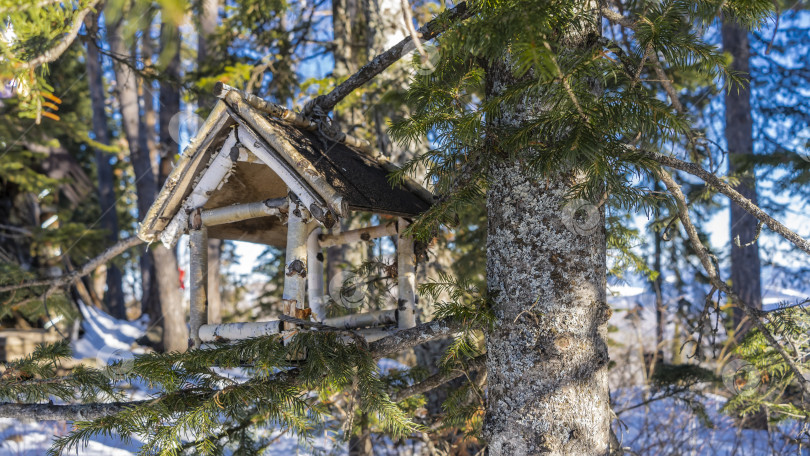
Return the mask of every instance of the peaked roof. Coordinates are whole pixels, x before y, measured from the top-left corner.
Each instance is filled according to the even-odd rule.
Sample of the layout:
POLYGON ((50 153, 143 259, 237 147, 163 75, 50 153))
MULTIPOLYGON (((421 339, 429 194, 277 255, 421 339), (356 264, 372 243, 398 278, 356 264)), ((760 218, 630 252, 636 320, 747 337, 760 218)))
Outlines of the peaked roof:
MULTIPOLYGON (((430 207, 424 196, 403 187, 392 187, 388 180, 388 172, 375 160, 354 148, 272 117, 257 109, 239 91, 231 91, 220 100, 181 156, 140 226, 138 236, 149 243, 160 238, 167 244, 173 244, 186 228, 189 196, 210 167, 227 140, 237 141, 242 159, 233 163, 230 173, 206 199, 203 207, 207 209, 282 197, 287 194, 287 188, 305 190, 318 207, 309 207, 313 215, 326 225, 354 210, 408 217, 417 216, 430 207), (257 159, 249 150, 254 151, 265 158, 257 159), (271 154, 274 167, 266 162, 271 154)), ((286 228, 274 217, 263 217, 209 228, 209 236, 224 239, 237 239, 280 246, 286 242, 286 228)), ((304 202, 304 195, 295 195, 304 202)))

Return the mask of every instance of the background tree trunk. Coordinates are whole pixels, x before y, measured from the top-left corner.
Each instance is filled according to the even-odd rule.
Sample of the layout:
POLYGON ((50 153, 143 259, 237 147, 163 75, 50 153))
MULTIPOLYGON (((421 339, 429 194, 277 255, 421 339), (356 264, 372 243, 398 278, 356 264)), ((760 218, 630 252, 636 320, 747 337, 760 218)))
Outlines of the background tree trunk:
MULTIPOLYGON (((598 214, 598 224, 585 234, 569 228, 579 220, 564 220, 563 206, 565 194, 576 180, 569 172, 561 171, 554 175, 540 177, 523 167, 521 158, 504 152, 490 169, 487 193, 487 285, 496 319, 494 329, 487 334, 487 366, 488 384, 484 436, 488 440, 490 456, 517 456, 542 454, 580 456, 608 455, 611 416, 607 370, 608 357, 606 324, 611 312, 606 302, 606 244, 603 207, 593 208, 598 214)), ((500 118, 490 120, 494 127, 518 126, 544 108, 542 99, 528 98, 521 107, 505 110, 500 118)), ((487 70, 487 97, 497 95, 516 82, 505 62, 498 62, 487 70)))
MULTIPOLYGON (((154 302, 151 293, 156 289, 160 316, 158 320, 152 320, 152 325, 161 325, 163 329, 162 344, 164 350, 184 350, 188 344, 179 291, 179 282, 176 259, 173 253, 160 244, 142 255, 141 263, 143 298, 146 304, 142 304, 145 309, 150 309, 154 302)), ((130 150, 130 155, 135 174, 139 219, 144 216, 154 201, 157 189, 156 181, 150 158, 147 135, 153 133, 147 131, 140 113, 137 78, 135 73, 128 66, 116 61, 114 67, 123 128, 130 150)), ((111 23, 108 29, 108 38, 112 54, 126 58, 132 58, 122 34, 124 24, 120 22, 111 23)))
MULTIPOLYGON (((749 246, 744 246, 756 238, 757 220, 736 204, 730 202, 731 268, 732 289, 744 301, 758 308, 762 307, 761 279, 759 250, 757 241, 749 246), (741 247, 734 246, 734 240, 739 237, 741 247)), ((750 87, 739 89, 735 88, 725 93, 725 133, 729 158, 729 175, 740 174, 740 183, 733 188, 757 205, 756 179, 753 170, 743 170, 740 161, 753 153, 753 127, 751 114, 750 87)), ((731 21, 724 21, 722 25, 722 37, 724 50, 732 56, 731 70, 748 75, 749 70, 749 47, 748 32, 731 21)), ((739 326, 744 314, 741 309, 735 308, 733 312, 733 321, 735 329, 739 326)), ((739 331, 740 336, 746 333, 752 324, 746 322, 739 331)))
MULTIPOLYGON (((118 216, 116 211, 115 182, 109 154, 101 150, 95 150, 95 156, 98 184, 98 195, 101 213, 100 225, 107 233, 107 238, 111 245, 118 242, 119 236, 118 216)), ((105 108, 105 97, 99 53, 94 40, 88 40, 87 45, 86 65, 93 115, 93 131, 96 141, 106 145, 110 145, 110 139, 105 108)), ((106 267, 106 292, 104 296, 105 310, 113 316, 120 319, 126 318, 126 309, 124 299, 122 274, 120 268, 111 261, 106 267)), ((89 14, 86 23, 88 29, 94 34, 97 27, 97 18, 96 14, 89 14)))
MULTIPOLYGON (((209 238, 208 243, 208 319, 210 323, 222 323, 222 303, 220 285, 220 260, 222 252, 222 240, 209 238)), ((203 0, 201 5, 200 30, 198 37, 198 67, 202 68, 211 51, 213 36, 217 26, 219 0, 203 0)), ((200 108, 207 112, 216 100, 209 94, 200 94, 199 100, 200 108)))
MULTIPOLYGON (((144 126, 141 122, 137 78, 131 68, 116 59, 112 59, 116 82, 116 94, 119 101, 122 127, 130 152, 130 158, 134 172, 139 219, 145 215, 155 197, 156 185, 150 161, 144 126)), ((143 251, 140 260, 142 298, 142 309, 148 313, 151 307, 157 305, 154 300, 158 299, 156 290, 154 259, 149 249, 143 251)), ((121 20, 116 21, 108 15, 106 19, 107 23, 107 35, 111 53, 121 59, 132 59, 130 49, 125 42, 123 34, 124 25, 121 20)))
MULTIPOLYGON (((178 150, 178 145, 171 136, 169 125, 171 118, 180 111, 180 90, 179 86, 181 61, 180 57, 181 35, 178 27, 164 24, 161 29, 163 47, 173 54, 165 71, 167 79, 160 83, 159 148, 160 154, 159 181, 162 186, 172 169, 175 154, 178 150)), ((165 351, 184 351, 188 346, 188 331, 185 320, 185 311, 179 289, 180 281, 175 251, 168 249, 161 244, 154 249, 161 292, 161 314, 163 322, 162 344, 165 351)))

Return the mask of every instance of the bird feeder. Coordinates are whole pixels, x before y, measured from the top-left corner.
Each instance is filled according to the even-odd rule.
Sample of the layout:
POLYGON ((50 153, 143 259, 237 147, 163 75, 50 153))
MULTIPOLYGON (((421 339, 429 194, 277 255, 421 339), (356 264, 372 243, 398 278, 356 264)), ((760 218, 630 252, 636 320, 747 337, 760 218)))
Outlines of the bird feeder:
POLYGON ((388 173, 394 169, 392 164, 374 152, 367 141, 344 134, 329 138, 319 133, 315 123, 283 107, 218 82, 215 92, 219 100, 180 158, 141 224, 138 236, 146 242, 162 241, 167 247, 173 247, 183 234, 188 234, 190 262, 190 314, 191 346, 198 347, 207 342, 241 339, 291 330, 292 325, 281 321, 220 324, 209 324, 207 310, 207 239, 212 238, 244 241, 286 248, 282 311, 286 315, 302 319, 310 315, 318 322, 341 328, 365 328, 358 331, 370 341, 415 324, 415 260, 413 239, 403 233, 411 220, 429 208, 434 196, 409 178, 396 187, 389 184, 388 173), (396 309, 354 314, 326 319, 322 248, 397 235, 398 304, 396 309), (362 212, 396 217, 395 221, 332 234, 329 229, 353 212, 362 212))

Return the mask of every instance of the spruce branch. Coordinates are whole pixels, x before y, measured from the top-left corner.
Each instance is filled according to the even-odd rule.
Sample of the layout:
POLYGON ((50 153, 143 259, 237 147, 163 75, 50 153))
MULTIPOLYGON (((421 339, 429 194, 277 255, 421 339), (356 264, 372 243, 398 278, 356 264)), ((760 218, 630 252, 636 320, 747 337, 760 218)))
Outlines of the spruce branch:
POLYGON ((761 320, 762 312, 747 302, 741 299, 720 276, 705 247, 700 240, 698 233, 689 215, 686 199, 679 186, 668 172, 659 169, 658 175, 667 187, 674 198, 678 207, 679 215, 689 238, 712 285, 730 297, 733 303, 740 307, 753 322, 771 346, 780 356, 798 381, 805 394, 810 394, 810 384, 794 361, 777 340, 771 332, 761 320))
POLYGON ((83 24, 85 17, 93 11, 100 0, 91 0, 86 7, 77 13, 72 25, 65 36, 63 36, 57 45, 49 49, 40 55, 32 59, 22 63, 19 68, 27 70, 34 69, 44 64, 50 63, 56 60, 66 51, 76 38, 83 24))

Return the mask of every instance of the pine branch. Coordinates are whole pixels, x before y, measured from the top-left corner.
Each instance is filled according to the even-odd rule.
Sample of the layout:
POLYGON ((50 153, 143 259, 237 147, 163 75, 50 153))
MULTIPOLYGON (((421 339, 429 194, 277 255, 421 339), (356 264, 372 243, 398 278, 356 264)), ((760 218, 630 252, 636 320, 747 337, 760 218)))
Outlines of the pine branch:
MULTIPOLYGON (((306 105, 303 111, 304 116, 312 116, 317 107, 323 114, 328 113, 344 98, 396 62, 416 47, 412 36, 407 36, 395 45, 377 56, 329 93, 315 98, 306 105)), ((418 29, 418 35, 425 41, 429 40, 444 32, 448 24, 463 20, 471 16, 471 12, 467 7, 466 1, 461 3, 418 29)))
MULTIPOLYGON (((459 369, 455 369, 448 372, 435 374, 420 382, 402 389, 392 395, 392 401, 399 402, 412 396, 422 394, 441 386, 466 374, 465 370, 459 369)), ((485 368, 486 355, 480 355, 469 362, 466 367, 466 371, 477 371, 485 368)))
POLYGON ((692 223, 688 211, 687 202, 679 186, 674 180, 671 175, 664 170, 660 170, 658 175, 675 199, 679 210, 679 216, 690 240, 712 285, 729 296, 734 303, 743 310, 761 332, 773 349, 777 351, 797 380, 806 394, 810 394, 810 381, 804 377, 802 372, 761 320, 762 312, 736 295, 728 284, 721 279, 705 247, 700 240, 696 229, 692 223))
POLYGON ((14 285, 10 285, 0 286, 0 293, 26 288, 46 286, 50 286, 47 291, 41 296, 47 297, 61 287, 72 285, 83 277, 88 275, 96 269, 127 250, 132 247, 144 242, 137 237, 133 236, 122 240, 110 247, 101 254, 91 260, 74 272, 49 279, 25 281, 14 285))
POLYGON ((686 162, 673 157, 639 149, 633 150, 666 166, 686 172, 701 179, 727 197, 733 202, 766 225, 773 231, 792 243, 806 253, 810 254, 810 242, 800 236, 773 218, 768 214, 714 174, 693 163, 686 162))
POLYGON ((148 402, 143 401, 101 403, 95 403, 68 405, 40 404, 0 403, 0 418, 21 419, 43 421, 47 420, 64 421, 91 421, 106 416, 116 414, 129 408, 148 402))
POLYGON ((76 38, 83 24, 85 17, 92 12, 100 0, 91 0, 87 7, 78 12, 74 20, 72 27, 56 46, 54 46, 35 58, 21 64, 20 68, 25 69, 33 69, 44 64, 50 63, 56 60, 66 51, 76 38))

